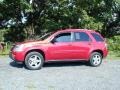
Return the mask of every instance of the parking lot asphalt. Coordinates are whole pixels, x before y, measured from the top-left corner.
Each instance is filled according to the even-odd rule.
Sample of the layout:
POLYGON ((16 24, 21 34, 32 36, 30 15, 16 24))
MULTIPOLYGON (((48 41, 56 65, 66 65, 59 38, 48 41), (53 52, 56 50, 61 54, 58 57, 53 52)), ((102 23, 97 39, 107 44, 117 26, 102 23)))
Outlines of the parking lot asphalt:
POLYGON ((120 90, 120 60, 109 60, 105 59, 99 67, 92 67, 82 62, 76 62, 58 63, 49 63, 45 64, 43 68, 40 70, 29 70, 25 68, 24 69, 24 65, 17 64, 11 60, 8 56, 3 56, 5 57, 0 57, 0 90, 120 90))

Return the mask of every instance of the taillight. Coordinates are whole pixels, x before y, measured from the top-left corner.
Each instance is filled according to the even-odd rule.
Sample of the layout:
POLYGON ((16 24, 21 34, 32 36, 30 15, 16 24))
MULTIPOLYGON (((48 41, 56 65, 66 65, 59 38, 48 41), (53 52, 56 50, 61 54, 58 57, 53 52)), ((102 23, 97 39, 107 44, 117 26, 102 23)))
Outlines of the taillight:
POLYGON ((107 40, 105 37, 104 40, 106 49, 108 47, 107 40))
POLYGON ((106 42, 105 45, 106 49, 108 46, 106 42))

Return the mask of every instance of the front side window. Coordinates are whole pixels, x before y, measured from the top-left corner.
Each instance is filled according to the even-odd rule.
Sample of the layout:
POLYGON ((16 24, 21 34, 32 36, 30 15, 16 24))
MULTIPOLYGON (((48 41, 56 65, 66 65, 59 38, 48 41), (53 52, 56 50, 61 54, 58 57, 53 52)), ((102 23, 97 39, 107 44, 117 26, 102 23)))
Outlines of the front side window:
POLYGON ((75 41, 90 41, 90 38, 87 33, 83 32, 75 32, 75 41))
POLYGON ((94 33, 91 33, 91 34, 94 38, 96 41, 100 41, 103 42, 104 41, 102 37, 98 34, 94 33))
POLYGON ((56 42, 70 42, 71 40, 71 33, 62 33, 58 35, 54 38, 55 43, 56 42))

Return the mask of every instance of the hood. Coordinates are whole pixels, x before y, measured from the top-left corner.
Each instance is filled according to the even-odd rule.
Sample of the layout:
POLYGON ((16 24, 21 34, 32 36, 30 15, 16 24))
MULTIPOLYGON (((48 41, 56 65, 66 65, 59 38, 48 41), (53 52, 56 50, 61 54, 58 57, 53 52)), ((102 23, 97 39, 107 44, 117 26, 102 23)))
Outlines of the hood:
POLYGON ((17 45, 23 44, 24 45, 33 45, 44 44, 49 43, 43 40, 43 41, 30 40, 26 40, 28 41, 20 42, 14 43, 17 45))

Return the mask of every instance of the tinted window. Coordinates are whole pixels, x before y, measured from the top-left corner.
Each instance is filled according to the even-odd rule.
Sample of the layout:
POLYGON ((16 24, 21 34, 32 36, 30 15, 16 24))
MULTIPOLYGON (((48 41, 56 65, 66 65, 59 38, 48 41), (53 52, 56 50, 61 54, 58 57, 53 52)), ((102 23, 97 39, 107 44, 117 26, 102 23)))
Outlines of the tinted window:
POLYGON ((71 33, 64 33, 57 35, 55 38, 55 42, 70 42, 71 40, 71 33))
POLYGON ((102 37, 98 34, 94 33, 91 33, 95 40, 98 41, 104 41, 102 37))
POLYGON ((83 32, 76 32, 75 35, 75 41, 90 41, 90 38, 87 33, 83 32))

